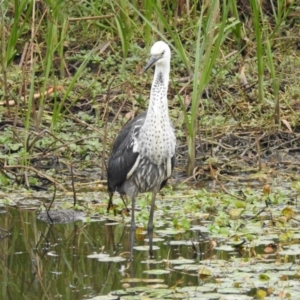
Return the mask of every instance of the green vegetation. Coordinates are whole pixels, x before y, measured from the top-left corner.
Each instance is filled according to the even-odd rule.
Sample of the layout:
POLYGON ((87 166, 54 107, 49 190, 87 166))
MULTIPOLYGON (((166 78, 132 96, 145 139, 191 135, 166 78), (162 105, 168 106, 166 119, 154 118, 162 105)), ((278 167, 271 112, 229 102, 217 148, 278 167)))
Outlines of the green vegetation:
POLYGON ((56 209, 50 211, 52 217, 66 223, 50 225, 39 220, 48 218, 44 212, 38 214, 34 209, 51 200, 52 194, 24 191, 0 195, 6 201, 0 201, 0 205, 26 207, 26 209, 7 209, 9 213, 3 213, 0 219, 2 264, 0 264, 0 279, 5 287, 1 291, 2 298, 6 299, 8 294, 18 300, 23 293, 26 299, 53 299, 59 294, 61 298, 72 299, 76 290, 76 297, 83 299, 106 299, 117 299, 121 294, 124 299, 139 299, 144 296, 153 299, 219 299, 227 297, 227 299, 258 299, 257 295, 264 295, 265 299, 297 299, 299 292, 299 269, 298 258, 300 254, 299 241, 299 214, 297 206, 297 195, 299 199, 300 184, 271 189, 266 184, 263 189, 253 188, 240 184, 238 189, 232 189, 230 195, 222 191, 192 190, 183 185, 174 190, 166 189, 166 195, 158 199, 155 215, 155 258, 149 260, 148 255, 147 235, 145 230, 148 216, 147 197, 139 197, 136 213, 137 220, 136 241, 134 248, 134 262, 128 263, 129 233, 130 215, 105 215, 106 204, 94 200, 105 198, 104 193, 94 192, 78 192, 78 210, 69 210, 73 205, 72 194, 58 191, 55 203, 56 209), (33 282, 38 287, 48 287, 32 289, 33 282), (82 221, 74 223, 74 217, 82 221))
POLYGON ((185 158, 178 167, 186 168, 188 176, 198 171, 199 159, 205 158, 211 172, 219 159, 211 156, 211 150, 216 144, 216 136, 227 138, 228 132, 238 132, 242 129, 248 132, 260 159, 261 140, 258 136, 260 131, 268 131, 268 137, 294 131, 295 139, 299 128, 299 87, 298 83, 300 64, 298 50, 299 6, 293 1, 250 1, 213 1, 208 2, 190 1, 137 1, 115 0, 74 2, 66 1, 14 1, 2 0, 1 5, 1 36, 0 117, 1 121, 0 154, 0 184, 10 185, 16 182, 31 187, 30 180, 36 185, 42 185, 43 180, 63 186, 68 180, 62 173, 66 175, 68 166, 75 165, 79 170, 96 167, 100 170, 99 178, 105 175, 105 162, 111 143, 128 116, 145 109, 149 95, 149 77, 139 75, 151 45, 157 38, 167 41, 173 49, 172 68, 169 99, 179 144, 187 146, 187 152, 179 152, 185 158))
POLYGON ((163 1, 159 0, 139 1, 118 0, 70 1, 40 0, 0 0, 0 205, 4 207, 0 225, 2 238, 0 250, 3 255, 0 275, 3 297, 42 297, 88 298, 113 292, 114 298, 140 299, 140 293, 153 298, 174 299, 232 297, 243 299, 262 299, 267 298, 295 299, 299 293, 299 212, 298 208, 300 185, 299 151, 300 147, 300 60, 299 51, 300 5, 294 0, 163 1), (169 93, 170 114, 176 131, 178 145, 175 171, 170 185, 163 189, 156 202, 155 231, 157 260, 150 263, 147 259, 148 248, 144 230, 149 216, 149 195, 140 195, 136 213, 137 225, 134 273, 119 263, 125 260, 129 248, 127 223, 130 218, 121 200, 116 195, 114 213, 106 214, 106 197, 105 165, 112 143, 120 129, 132 116, 141 112, 147 107, 152 74, 141 75, 151 44, 159 39, 166 41, 172 47, 171 77, 169 93), (8 209, 14 207, 40 209, 55 200, 55 208, 64 209, 75 208, 75 214, 87 215, 83 222, 51 227, 37 220, 36 212, 8 209), (144 277, 151 275, 151 282, 144 277), (34 191, 47 190, 41 194, 34 191))

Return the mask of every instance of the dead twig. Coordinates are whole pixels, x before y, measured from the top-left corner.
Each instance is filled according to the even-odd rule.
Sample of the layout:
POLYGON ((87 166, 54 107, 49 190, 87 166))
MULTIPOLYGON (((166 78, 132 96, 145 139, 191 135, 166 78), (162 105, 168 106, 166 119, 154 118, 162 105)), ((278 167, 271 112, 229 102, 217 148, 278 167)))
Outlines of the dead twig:
POLYGON ((28 171, 31 171, 35 173, 39 176, 46 179, 54 184, 56 184, 61 190, 66 191, 67 191, 67 189, 59 183, 53 178, 52 177, 45 174, 39 171, 33 167, 29 166, 19 165, 12 165, 10 166, 4 166, 3 168, 4 170, 17 169, 24 169, 28 171))
POLYGON ((218 179, 218 177, 217 173, 212 167, 211 163, 209 163, 209 167, 211 172, 211 174, 214 179, 219 185, 224 192, 229 195, 239 200, 245 201, 244 200, 244 199, 233 194, 228 191, 224 186, 218 179))

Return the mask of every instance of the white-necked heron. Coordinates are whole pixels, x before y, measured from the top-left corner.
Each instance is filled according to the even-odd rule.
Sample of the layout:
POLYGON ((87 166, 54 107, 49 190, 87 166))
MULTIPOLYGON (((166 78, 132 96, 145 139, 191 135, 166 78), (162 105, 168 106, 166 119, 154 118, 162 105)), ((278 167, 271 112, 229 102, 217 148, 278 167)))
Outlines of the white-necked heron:
MULTIPOLYGON (((122 198, 126 195, 131 198, 132 203, 131 218, 131 230, 135 231, 136 226, 134 217, 135 201, 138 193, 148 192, 152 192, 152 199, 148 224, 149 244, 149 250, 151 257, 153 254, 153 221, 155 202, 156 196, 159 190, 165 185, 173 170, 175 161, 175 154, 176 140, 173 128, 169 118, 167 95, 169 80, 171 52, 169 47, 164 41, 158 41, 151 47, 151 58, 143 71, 147 71, 151 66, 155 65, 155 70, 150 95, 150 100, 148 110, 135 118, 124 126, 115 141, 112 150, 108 163, 108 189, 109 195, 108 212, 112 204, 112 198, 115 191, 119 192, 122 198)), ((134 236, 132 233, 131 257, 132 259, 132 249, 134 240, 134 236)))

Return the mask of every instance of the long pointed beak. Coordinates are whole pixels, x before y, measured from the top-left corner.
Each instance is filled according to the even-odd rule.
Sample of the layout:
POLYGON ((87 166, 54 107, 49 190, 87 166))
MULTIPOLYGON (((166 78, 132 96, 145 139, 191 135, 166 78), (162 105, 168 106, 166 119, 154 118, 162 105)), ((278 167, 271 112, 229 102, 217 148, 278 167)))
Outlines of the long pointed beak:
POLYGON ((156 56, 151 56, 148 62, 145 67, 144 66, 143 73, 144 73, 152 66, 161 58, 161 55, 154 55, 156 56))

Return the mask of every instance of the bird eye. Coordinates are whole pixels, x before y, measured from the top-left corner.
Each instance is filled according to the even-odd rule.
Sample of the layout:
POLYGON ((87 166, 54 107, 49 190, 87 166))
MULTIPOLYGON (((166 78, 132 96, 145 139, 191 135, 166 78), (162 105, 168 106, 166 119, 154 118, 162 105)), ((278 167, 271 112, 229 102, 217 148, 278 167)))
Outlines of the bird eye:
POLYGON ((161 55, 163 56, 165 54, 165 50, 163 50, 161 55))

